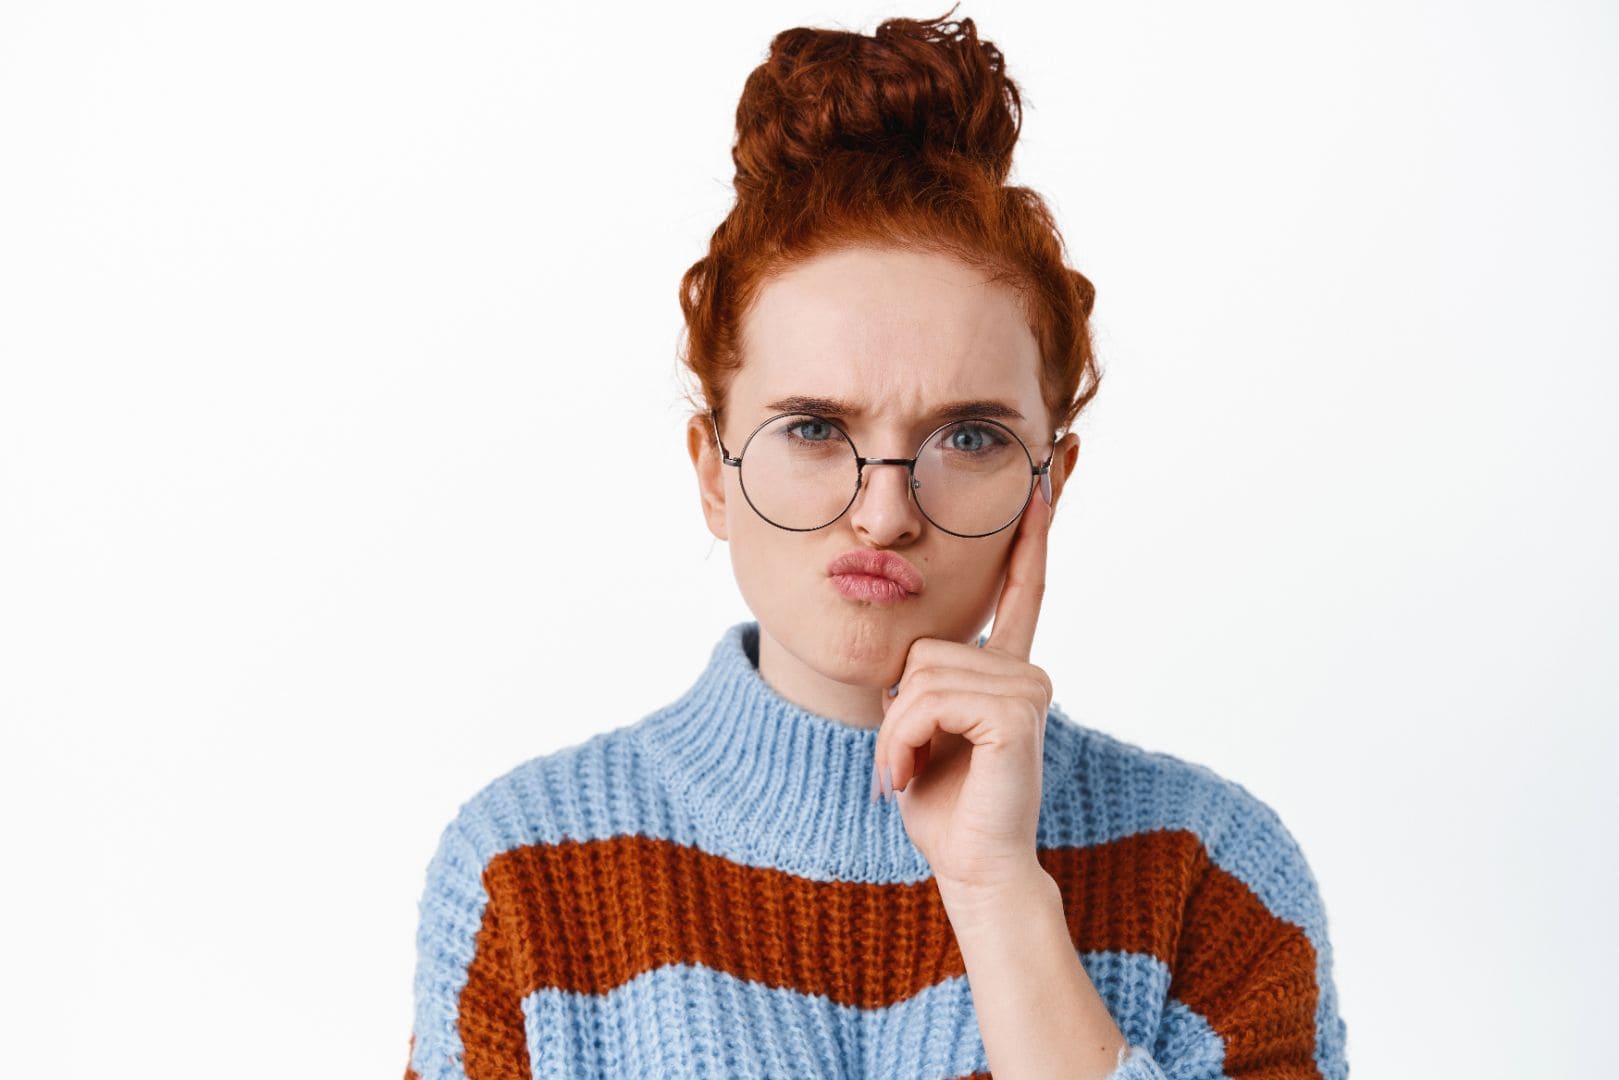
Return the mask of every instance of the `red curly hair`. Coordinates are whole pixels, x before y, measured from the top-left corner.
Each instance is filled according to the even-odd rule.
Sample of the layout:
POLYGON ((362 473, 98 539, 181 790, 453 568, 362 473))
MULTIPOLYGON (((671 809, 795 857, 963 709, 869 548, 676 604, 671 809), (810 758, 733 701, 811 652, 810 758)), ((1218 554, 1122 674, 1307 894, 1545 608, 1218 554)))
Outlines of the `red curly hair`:
POLYGON ((775 35, 766 60, 748 75, 736 112, 734 206, 711 236, 708 252, 681 276, 680 301, 685 323, 680 360, 699 382, 701 399, 686 398, 701 416, 723 407, 731 377, 741 364, 740 322, 764 283, 815 254, 846 246, 901 246, 948 254, 1012 287, 1040 348, 1042 394, 1056 434, 1063 433, 1097 391, 1100 378, 1089 327, 1095 289, 1084 275, 1064 264, 1062 237, 1042 197, 1029 188, 1005 184, 1022 119, 1020 95, 993 43, 978 38, 971 18, 946 22, 955 7, 934 20, 888 19, 872 35, 800 26, 775 35))

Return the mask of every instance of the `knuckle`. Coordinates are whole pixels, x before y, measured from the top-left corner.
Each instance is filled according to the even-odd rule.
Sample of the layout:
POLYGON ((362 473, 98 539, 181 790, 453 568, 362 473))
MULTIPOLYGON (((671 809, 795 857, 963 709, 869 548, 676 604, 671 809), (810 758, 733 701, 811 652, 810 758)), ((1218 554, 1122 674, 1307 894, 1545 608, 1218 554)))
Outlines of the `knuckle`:
POLYGON ((922 666, 908 670, 902 679, 902 689, 908 690, 913 696, 923 692, 937 679, 936 669, 930 666, 922 666))

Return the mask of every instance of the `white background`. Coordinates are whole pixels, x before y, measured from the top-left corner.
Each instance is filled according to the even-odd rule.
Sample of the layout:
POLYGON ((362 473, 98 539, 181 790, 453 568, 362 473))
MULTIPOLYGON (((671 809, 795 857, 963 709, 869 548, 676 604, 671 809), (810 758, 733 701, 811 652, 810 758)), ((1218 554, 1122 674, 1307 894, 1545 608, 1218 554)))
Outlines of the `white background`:
MULTIPOLYGON (((730 206, 732 120, 741 85, 777 30, 808 24, 870 31, 884 14, 939 15, 916 7, 759 3, 609 7, 321 2, 4 4, 0 11, 0 811, 5 827, 6 1073, 18 1076, 399 1076, 405 1065, 418 893, 438 833, 466 797, 519 762, 635 720, 684 691, 726 626, 750 616, 698 513, 676 376, 677 282, 730 206)), ((1004 51, 1028 107, 1013 178, 1048 197, 1077 266, 1095 282, 1103 390, 1081 421, 1079 469, 1056 527, 1036 655, 1075 720, 1215 768, 1274 806, 1306 852, 1325 897, 1355 1076, 1596 1076, 1615 1009, 1619 708, 1616 291, 1619 287, 1619 10, 1542 3, 978 4, 957 9, 1004 51)))

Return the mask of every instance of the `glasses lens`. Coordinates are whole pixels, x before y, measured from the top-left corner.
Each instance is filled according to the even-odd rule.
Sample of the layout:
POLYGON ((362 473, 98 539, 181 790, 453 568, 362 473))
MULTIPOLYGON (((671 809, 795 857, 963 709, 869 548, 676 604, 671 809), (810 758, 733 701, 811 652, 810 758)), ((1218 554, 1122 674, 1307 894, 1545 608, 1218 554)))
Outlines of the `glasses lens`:
POLYGON ((966 420, 950 424, 931 435, 916 463, 914 495, 923 512, 940 527, 966 537, 994 533, 1012 522, 1027 503, 1032 478, 1032 462, 1023 444, 1010 429, 988 420, 966 420))
POLYGON ((808 530, 819 528, 838 518, 853 499, 858 481, 858 468, 853 448, 841 430, 822 418, 804 415, 780 416, 753 434, 742 455, 740 482, 746 498, 762 517, 781 528, 808 530))

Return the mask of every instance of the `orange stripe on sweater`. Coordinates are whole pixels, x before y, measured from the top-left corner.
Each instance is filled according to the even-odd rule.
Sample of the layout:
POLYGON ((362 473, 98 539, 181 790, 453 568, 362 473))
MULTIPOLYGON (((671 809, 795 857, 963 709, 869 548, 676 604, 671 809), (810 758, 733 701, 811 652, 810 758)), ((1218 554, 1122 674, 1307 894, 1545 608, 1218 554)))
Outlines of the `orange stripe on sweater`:
POLYGON ((407 1052, 407 1064, 404 1076, 404 1080, 421 1080, 410 1063, 413 1057, 414 1043, 414 1032, 412 1032, 409 1041, 409 1046, 407 1052))
MULTIPOLYGON (((646 971, 668 964, 702 965, 747 980, 867 1009, 891 1006, 966 970, 935 883, 883 884, 811 880, 771 868, 750 867, 672 841, 629 835, 519 847, 495 857, 483 871, 488 903, 460 1004, 460 1026, 470 1080, 527 1078, 527 1060, 520 1001, 541 988, 602 995, 646 971)), ((1270 1080, 1318 1076, 1313 1061, 1316 1004, 1315 951, 1301 928, 1274 917, 1247 886, 1212 863, 1194 833, 1156 829, 1092 847, 1041 849, 1038 859, 1060 886, 1071 939, 1079 952, 1107 950, 1152 955, 1170 967, 1170 994, 1203 1017, 1226 1044, 1226 1074, 1270 1080)))

